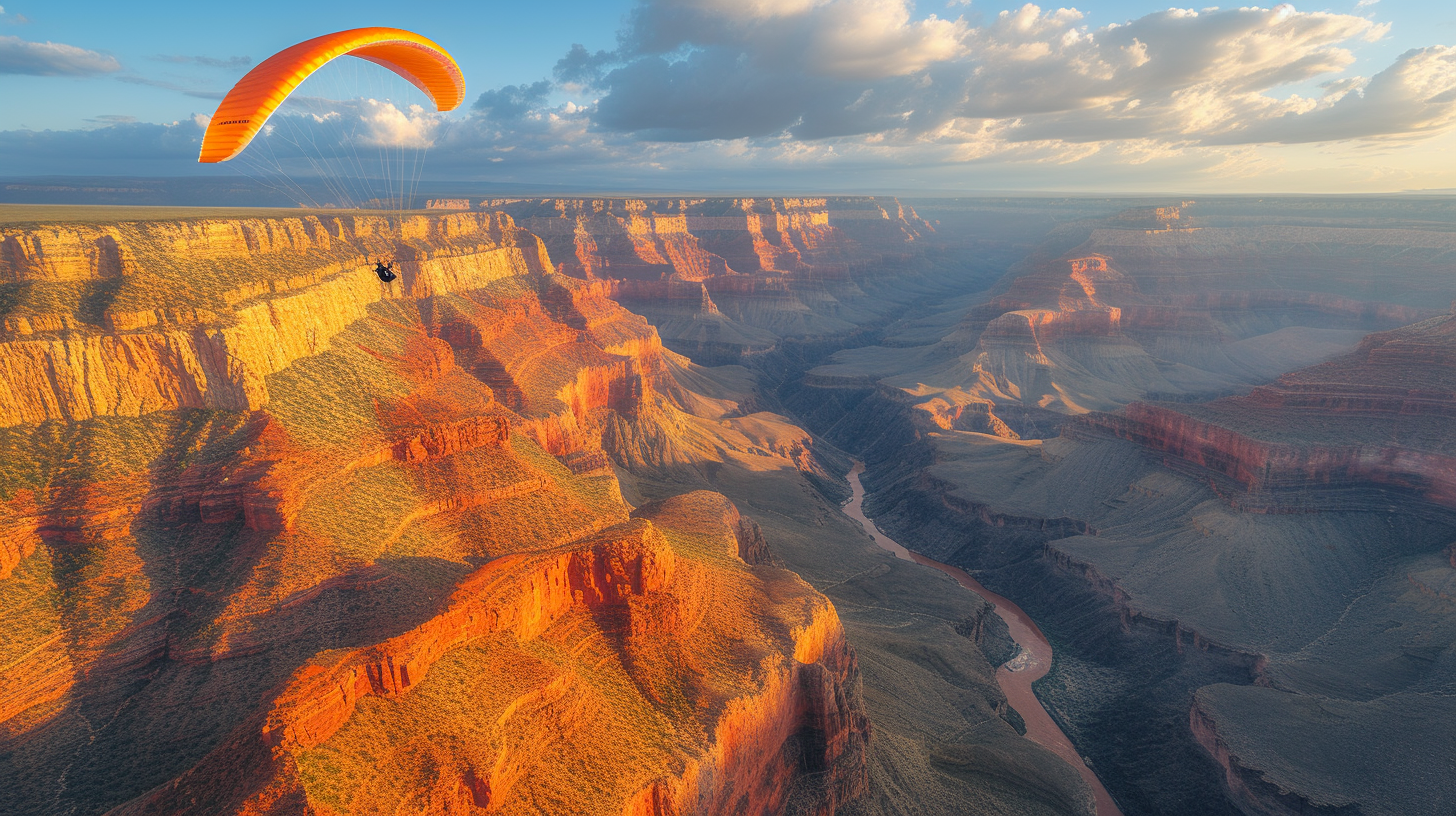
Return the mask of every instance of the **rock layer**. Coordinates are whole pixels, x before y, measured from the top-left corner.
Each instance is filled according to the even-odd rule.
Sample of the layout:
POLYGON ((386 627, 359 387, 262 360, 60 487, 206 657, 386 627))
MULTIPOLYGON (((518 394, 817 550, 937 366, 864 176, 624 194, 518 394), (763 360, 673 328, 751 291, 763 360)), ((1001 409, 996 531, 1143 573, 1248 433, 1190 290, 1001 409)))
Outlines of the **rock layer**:
POLYGON ((382 218, 303 218, 289 220, 120 224, 115 226, 38 229, 4 234, 5 262, 0 277, 30 285, 37 306, 12 310, 0 346, 0 371, 13 386, 0 394, 0 427, 181 408, 256 410, 269 402, 266 378, 297 360, 323 351, 346 326, 366 315, 369 305, 389 298, 418 298, 469 290, 500 279, 550 268, 539 239, 516 228, 507 216, 456 216, 406 221, 394 234, 382 218), (401 271, 397 284, 381 285, 372 276, 371 254, 398 257, 401 271), (85 247, 105 245, 130 260, 120 267, 85 247), (64 284, 82 280, 103 294, 72 291, 64 284), (172 305, 165 292, 181 293, 191 303, 172 305), (275 269, 288 277, 255 278, 275 269))
POLYGON ((1394 331, 1369 334, 1352 354, 1286 375, 1247 394, 1191 407, 1137 403, 1116 415, 1089 417, 1086 427, 1101 429, 1225 476, 1253 495, 1242 500, 1257 507, 1261 497, 1276 502, 1279 491, 1317 485, 1333 492, 1344 486, 1380 485, 1408 491, 1445 507, 1456 509, 1456 462, 1445 432, 1456 409, 1456 320, 1447 315, 1394 331))
POLYGON ((969 411, 975 430, 1032 437, 1053 433, 1063 417, 1116 409, 1140 399, 1199 399, 1240 391, 1349 349, 1365 331, 1389 329, 1440 314, 1430 303, 1441 302, 1446 259, 1455 248, 1437 232, 1414 239, 1419 250, 1397 258, 1392 248, 1410 231, 1271 228, 1251 229, 1190 226, 1189 207, 1174 207, 1095 222, 1080 232, 1087 240, 1056 257, 1034 254, 985 301, 962 312, 955 328, 929 347, 853 350, 810 373, 815 385, 885 382, 912 395, 924 426, 951 429, 969 411), (1372 265, 1379 267, 1380 286, 1368 283, 1372 265), (1129 229, 1127 225, 1147 221, 1153 229, 1129 229), (1330 250, 1308 242, 1328 241, 1330 250))
POLYGON ((490 201, 540 236, 565 275, 610 281, 612 297, 651 319, 669 347, 700 362, 736 362, 773 349, 781 338, 840 333, 852 328, 840 315, 857 313, 865 307, 847 305, 863 295, 853 278, 899 267, 915 255, 916 242, 935 229, 899 201, 861 198, 829 199, 563 200, 508 200, 490 201))
POLYGON ((666 474, 739 460, 750 467, 820 472, 809 437, 778 416, 748 413, 732 396, 685 386, 712 381, 664 347, 651 325, 609 300, 610 284, 557 275, 541 241, 500 213, 378 219, 351 217, 4 228, 3 274, 22 296, 7 305, 0 398, 0 593, 15 619, 0 647, 0 741, 6 761, 0 811, 234 813, 516 810, 570 795, 581 812, 775 812, 794 800, 826 815, 867 791, 867 725, 855 658, 832 604, 775 561, 759 527, 720 495, 700 491, 631 514, 612 466, 666 474), (381 254, 396 258, 399 281, 377 282, 368 264, 381 254))
POLYGON ((883 345, 845 351, 809 373, 788 404, 816 430, 869 460, 871 510, 879 524, 931 556, 977 571, 978 579, 1015 599, 1072 648, 1044 688, 1114 791, 1172 813, 1216 808, 1262 813, 1410 813, 1449 810, 1456 794, 1441 768, 1455 755, 1445 732, 1424 723, 1447 721, 1453 685, 1450 541, 1456 534, 1450 439, 1453 363, 1450 262, 1456 246, 1441 229, 1367 226, 1384 218, 1386 203, 1359 205, 1361 223, 1268 224, 1282 209, 1240 202, 1216 223, 1187 223, 1202 207, 1137 212, 1053 237, 991 295, 889 333, 883 345), (1148 764, 1147 746, 1176 759, 1148 764))

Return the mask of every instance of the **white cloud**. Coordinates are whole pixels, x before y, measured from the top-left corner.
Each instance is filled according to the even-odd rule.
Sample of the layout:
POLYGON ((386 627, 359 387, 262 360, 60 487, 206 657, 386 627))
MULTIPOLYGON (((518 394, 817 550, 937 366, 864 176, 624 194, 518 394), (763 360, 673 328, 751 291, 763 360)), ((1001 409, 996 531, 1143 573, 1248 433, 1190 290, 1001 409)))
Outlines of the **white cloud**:
POLYGON ((1456 124, 1456 47, 1437 46, 1410 50, 1399 56, 1393 65, 1370 78, 1332 84, 1326 96, 1318 102, 1311 100, 1299 110, 1289 110, 1250 122, 1208 142, 1239 143, 1301 143, 1359 139, 1401 140, 1425 137, 1446 131, 1456 124))
POLYGON ((901 0, 840 0, 821 5, 805 16, 800 26, 810 35, 805 40, 804 57, 810 70, 832 77, 851 79, 873 79, 890 76, 900 76, 922 70, 935 63, 957 58, 965 52, 964 39, 968 29, 963 20, 949 21, 933 17, 918 21, 910 20, 908 5, 901 0))
POLYGON ((907 74, 962 54, 966 25, 963 20, 911 19, 912 4, 904 0, 661 0, 643 0, 633 12, 628 30, 622 33, 625 56, 664 55, 685 48, 723 48, 733 50, 767 70, 778 72, 801 71, 816 75, 860 80, 907 74))
MULTIPOLYGON (((557 65, 557 81, 507 86, 482 93, 464 120, 365 99, 342 102, 304 98, 292 99, 263 141, 281 161, 300 160, 286 127, 308 116, 320 146, 365 145, 430 146, 429 168, 448 177, 630 188, 633 179, 681 179, 687 189, 809 182, 807 189, 917 183, 933 186, 976 177, 984 187, 1135 187, 1139 177, 1166 189, 1181 178, 1199 189, 1269 177, 1313 190, 1345 177, 1390 185, 1421 168, 1412 142, 1451 145, 1456 122, 1456 49, 1434 46, 1408 52, 1369 77, 1350 73, 1358 48, 1387 34, 1387 27, 1360 16, 1281 7, 1159 11, 1118 25, 1094 27, 1075 9, 1044 9, 1028 4, 973 21, 918 15, 908 0, 639 0, 612 53, 575 48, 557 65), (1369 144, 1385 145, 1380 173, 1351 170, 1374 160, 1369 144), (1319 161, 1331 162, 1344 176, 1321 174, 1319 161)), ((158 137, 138 124, 94 129, 84 143, 99 156, 129 135, 158 137)), ((171 145, 184 130, 166 130, 171 145)))
POLYGON ((362 143, 376 147, 396 147, 427 148, 433 145, 433 135, 440 125, 441 117, 427 112, 422 106, 415 104, 402 110, 391 103, 368 99, 363 102, 360 116, 365 126, 362 143))
MULTIPOLYGON (((1438 89, 1453 76, 1449 66, 1434 57, 1390 74, 1380 83, 1339 75, 1355 61, 1350 47, 1385 36, 1389 28, 1355 15, 1298 11, 1291 7, 1188 10, 1172 8, 1117 25, 1092 30, 1075 9, 1044 10, 1029 3, 972 28, 965 20, 915 19, 908 0, 820 0, 785 4, 731 3, 726 0, 644 0, 635 11, 616 54, 574 52, 557 67, 577 88, 602 91, 594 125, 662 141, 762 138, 818 139, 873 136, 879 143, 943 142, 947 134, 998 132, 1002 151, 1015 142, 1092 143, 1127 140, 1222 144, 1318 138, 1317 123, 1339 119, 1320 113, 1358 87, 1394 114, 1360 128, 1334 127, 1328 139, 1373 138, 1432 132, 1444 127, 1454 103, 1416 100, 1414 84, 1438 89), (1323 100, 1282 93, 1277 89, 1334 77, 1323 100)), ((980 134, 969 151, 980 156, 988 147, 980 134)))
POLYGON ((113 72, 121 69, 119 62, 111 56, 65 44, 49 42, 31 42, 14 36, 0 35, 0 74, 18 74, 48 76, 57 75, 80 76, 113 72))

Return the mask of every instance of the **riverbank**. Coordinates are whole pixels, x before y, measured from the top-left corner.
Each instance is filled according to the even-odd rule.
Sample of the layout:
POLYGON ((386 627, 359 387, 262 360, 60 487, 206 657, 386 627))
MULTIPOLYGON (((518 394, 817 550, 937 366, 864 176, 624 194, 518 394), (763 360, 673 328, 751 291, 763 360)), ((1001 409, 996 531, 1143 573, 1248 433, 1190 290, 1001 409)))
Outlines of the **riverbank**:
POLYGON ((1031 685, 1048 673, 1052 662, 1052 647, 1035 622, 1014 603, 984 587, 965 571, 912 552, 883 534, 863 512, 864 490, 860 477, 864 464, 857 461, 847 476, 853 493, 849 502, 841 508, 845 514, 860 523, 876 544, 897 556, 938 570, 994 605, 996 614, 1004 620, 1013 639, 1022 650, 1021 654, 997 670, 997 681, 1011 705, 1022 716, 1027 728, 1027 737, 1050 750, 1077 770, 1094 792, 1098 816, 1122 816, 1121 811, 1106 789, 1035 695, 1031 685))

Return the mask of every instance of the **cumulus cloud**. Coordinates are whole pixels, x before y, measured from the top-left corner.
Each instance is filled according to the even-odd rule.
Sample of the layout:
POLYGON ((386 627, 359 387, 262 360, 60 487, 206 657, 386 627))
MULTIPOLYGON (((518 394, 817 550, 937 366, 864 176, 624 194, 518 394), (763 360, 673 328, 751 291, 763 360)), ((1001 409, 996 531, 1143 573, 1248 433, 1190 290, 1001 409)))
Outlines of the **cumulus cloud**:
POLYGON ((417 104, 398 106, 393 102, 367 98, 336 100, 320 97, 296 96, 290 98, 271 119, 256 143, 277 157, 330 157, 379 148, 398 148, 421 149, 430 148, 447 121, 446 117, 417 104))
MULTIPOLYGON (((1298 11, 1291 7, 1159 11, 1123 24, 1094 28, 1074 9, 1044 10, 1030 3, 974 25, 963 18, 916 17, 909 0, 640 0, 612 52, 573 47, 555 66, 557 89, 591 99, 590 132, 631 134, 647 142, 704 142, 749 139, 755 147, 833 141, 835 161, 853 154, 899 155, 924 162, 1004 159, 1058 163, 1101 153, 1131 162, 1208 146, 1420 137, 1451 128, 1456 101, 1442 94, 1456 81, 1456 67, 1441 47, 1408 54, 1372 78, 1343 75, 1355 60, 1352 49, 1385 36, 1388 27, 1356 15, 1298 11)), ((499 109, 515 120, 548 106, 540 83, 483 94, 477 109, 499 109)))
POLYGON ((486 116, 503 121, 519 119, 546 99, 552 88, 552 82, 543 80, 529 85, 509 85, 482 93, 472 106, 474 110, 483 112, 486 116))
POLYGON ((484 113, 462 120, 444 120, 438 130, 430 160, 435 167, 456 167, 466 171, 493 164, 497 172, 536 171, 553 166, 567 170, 592 166, 621 168, 648 167, 673 146, 643 143, 635 135, 603 131, 593 127, 594 107, 567 102, 553 106, 539 104, 523 111, 509 104, 476 106, 484 113))
POLYGON ((169 124, 139 123, 132 115, 105 114, 85 120, 99 127, 65 131, 0 130, 0 164, 12 174, 70 173, 179 175, 194 172, 264 172, 301 178, 325 174, 340 177, 381 177, 399 174, 399 162, 417 160, 436 143, 448 118, 418 105, 401 106, 370 98, 337 101, 318 97, 294 96, 272 118, 240 158, 222 167, 197 165, 202 136, 211 118, 203 112, 169 124))
POLYGON ((911 4, 905 0, 694 0, 644 0, 633 10, 628 30, 622 34, 625 56, 669 54, 683 48, 728 48, 768 69, 804 71, 813 74, 848 79, 869 79, 910 73, 962 54, 966 23, 939 19, 934 14, 923 20, 911 19, 911 4))
POLYGON ((162 124, 116 122, 100 128, 63 131, 36 131, 22 130, 0 131, 0 166, 6 167, 9 175, 63 172, 72 173, 116 174, 121 166, 128 172, 175 175, 195 166, 202 130, 195 121, 189 119, 181 122, 162 124))
POLYGON ((1456 124, 1456 47, 1435 46, 1407 51, 1390 67, 1365 81, 1332 84, 1324 99, 1298 110, 1256 120, 1209 141, 1303 143, 1348 139, 1396 140, 1418 138, 1446 131, 1456 124))
POLYGON ((82 76, 114 72, 121 69, 119 62, 111 56, 61 43, 28 41, 15 36, 0 35, 0 74, 17 74, 43 76, 82 76))
POLYGON ((1323 140, 1381 137, 1435 132, 1449 126, 1456 102, 1440 95, 1456 78, 1456 69, 1439 49, 1407 57, 1374 80, 1350 79, 1357 92, 1309 98, 1276 90, 1339 74, 1354 62, 1350 46, 1380 38, 1388 29, 1362 17, 1280 7, 1161 11, 1121 24, 1092 29, 1075 9, 1044 10, 1031 4, 1003 12, 978 27, 961 19, 914 18, 907 0, 807 0, 779 3, 715 0, 645 0, 635 9, 617 52, 591 54, 576 46, 556 67, 557 78, 600 94, 595 126, 669 142, 780 136, 803 140, 872 136, 882 142, 934 144, 962 138, 962 154, 982 155, 993 143, 1008 152, 1023 141, 1067 145, 1150 139, 1169 143, 1218 144, 1323 140), (1349 119, 1378 110, 1387 115, 1357 125, 1349 119))
POLYGON ((433 146, 433 136, 439 126, 441 118, 426 111, 423 106, 416 104, 401 109, 390 102, 382 102, 372 99, 365 99, 361 105, 362 139, 364 144, 377 147, 396 147, 427 148, 433 146))

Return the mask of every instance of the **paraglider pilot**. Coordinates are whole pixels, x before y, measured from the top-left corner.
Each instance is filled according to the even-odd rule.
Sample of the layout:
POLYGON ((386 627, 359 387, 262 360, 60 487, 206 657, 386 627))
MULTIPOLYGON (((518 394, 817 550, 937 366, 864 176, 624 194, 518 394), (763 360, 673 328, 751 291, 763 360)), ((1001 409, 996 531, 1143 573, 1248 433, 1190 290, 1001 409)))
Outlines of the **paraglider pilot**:
POLYGON ((393 271, 394 260, 392 260, 387 264, 382 260, 377 260, 375 272, 384 283, 393 282, 398 277, 393 271))

